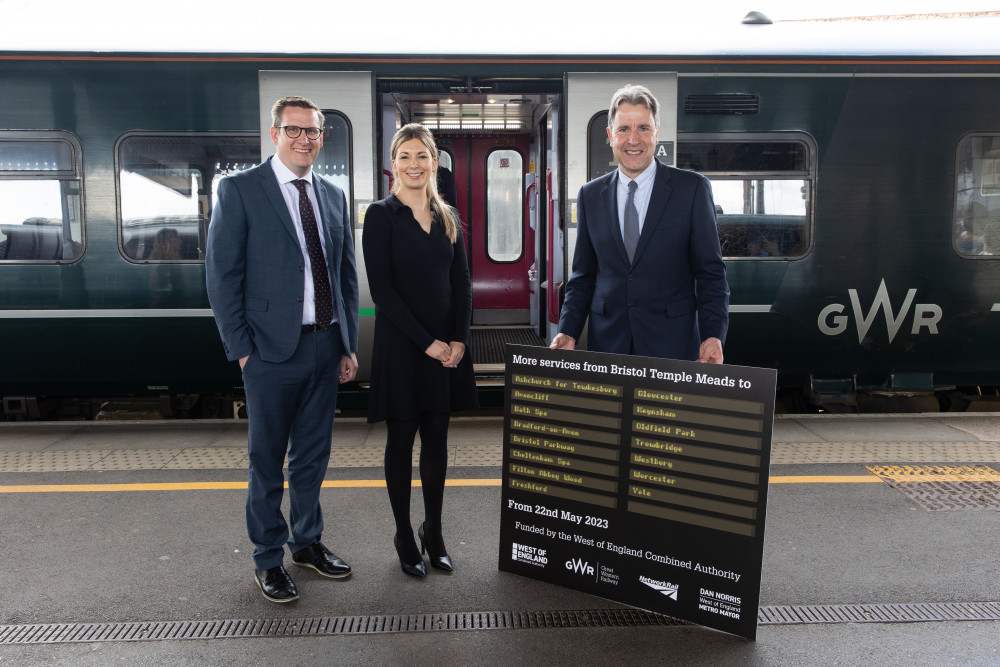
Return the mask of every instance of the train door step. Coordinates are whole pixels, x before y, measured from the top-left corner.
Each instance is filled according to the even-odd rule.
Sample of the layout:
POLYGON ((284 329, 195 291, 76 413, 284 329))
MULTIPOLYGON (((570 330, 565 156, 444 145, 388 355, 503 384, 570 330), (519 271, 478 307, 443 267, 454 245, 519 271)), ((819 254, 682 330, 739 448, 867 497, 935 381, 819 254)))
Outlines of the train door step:
POLYGON ((505 365, 506 344, 511 344, 537 346, 546 346, 545 340, 538 335, 534 327, 528 326, 474 326, 471 330, 470 346, 478 384, 483 384, 491 377, 498 378, 501 383, 505 365))

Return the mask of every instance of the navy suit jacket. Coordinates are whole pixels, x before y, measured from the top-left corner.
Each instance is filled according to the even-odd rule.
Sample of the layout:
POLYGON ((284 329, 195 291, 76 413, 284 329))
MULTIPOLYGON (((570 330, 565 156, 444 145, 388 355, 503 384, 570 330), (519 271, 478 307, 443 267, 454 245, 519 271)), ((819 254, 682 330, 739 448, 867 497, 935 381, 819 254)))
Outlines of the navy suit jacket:
POLYGON ((724 343, 728 327, 729 291, 719 243, 714 203, 708 178, 694 172, 676 169, 657 162, 653 188, 638 244, 632 263, 628 260, 620 228, 616 194, 618 169, 582 186, 577 201, 578 234, 572 269, 560 318, 560 331, 578 340, 589 316, 588 350, 628 355, 631 342, 637 355, 697 361, 701 341, 713 336, 724 343))
MULTIPOLYGON (((217 200, 209 227, 206 254, 206 280, 209 299, 228 359, 237 360, 256 350, 265 362, 284 362, 295 352, 301 332, 304 292, 304 259, 294 226, 270 163, 270 158, 261 165, 223 179, 219 184, 217 200)), ((358 346, 359 294, 354 248, 347 201, 342 190, 315 173, 312 180, 318 204, 332 294, 344 350, 355 352, 358 346)))

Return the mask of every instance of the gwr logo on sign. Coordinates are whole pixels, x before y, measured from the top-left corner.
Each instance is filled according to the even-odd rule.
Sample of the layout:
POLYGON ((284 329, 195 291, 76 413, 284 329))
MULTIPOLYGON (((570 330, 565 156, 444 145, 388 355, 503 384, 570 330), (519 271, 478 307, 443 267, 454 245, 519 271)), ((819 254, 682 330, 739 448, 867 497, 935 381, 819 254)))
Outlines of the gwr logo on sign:
MULTIPOLYGON (((917 289, 909 289, 898 312, 894 313, 884 278, 882 279, 874 300, 867 313, 863 313, 857 289, 849 289, 848 293, 857 330, 859 343, 863 342, 881 308, 884 313, 886 322, 888 341, 891 343, 897 334, 910 310, 913 309, 913 318, 910 333, 915 336, 925 327, 930 334, 938 334, 938 324, 944 313, 938 304, 913 304, 917 289)), ((835 303, 827 306, 820 311, 817 322, 820 332, 830 336, 839 335, 847 330, 850 316, 844 314, 845 304, 835 303)))
POLYGON ((578 574, 592 576, 595 574, 595 569, 586 562, 581 559, 574 558, 565 562, 566 569, 571 570, 578 574))

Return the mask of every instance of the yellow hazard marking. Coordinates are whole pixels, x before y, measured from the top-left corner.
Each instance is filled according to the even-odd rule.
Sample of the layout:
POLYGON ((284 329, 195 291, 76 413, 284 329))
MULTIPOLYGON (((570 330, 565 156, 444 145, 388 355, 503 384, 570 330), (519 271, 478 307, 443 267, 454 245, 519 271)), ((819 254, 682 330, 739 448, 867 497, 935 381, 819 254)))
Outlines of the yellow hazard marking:
POLYGON ((961 482, 1000 482, 1000 473, 992 468, 981 465, 974 466, 864 466, 868 470, 880 479, 900 483, 961 482))
MULTIPOLYGON (((193 482, 191 483, 134 483, 110 484, 9 485, 0 486, 0 494, 24 493, 120 492, 131 491, 177 491, 200 490, 245 490, 248 482, 193 482)), ((862 476, 774 476, 769 478, 770 484, 847 483, 880 483, 882 479, 868 475, 862 476)), ((386 481, 379 479, 371 480, 327 480, 322 483, 323 488, 384 488, 386 481)), ((446 486, 457 487, 501 487, 502 479, 484 479, 470 478, 468 479, 446 479, 446 486)), ((420 480, 413 480, 413 486, 420 486, 420 480)))
MULTIPOLYGON (((499 487, 503 484, 501 479, 457 479, 453 480, 449 479, 445 482, 445 486, 483 486, 481 487, 494 486, 499 487)), ((419 481, 414 481, 414 484, 419 484, 419 481)))
MULTIPOLYGON (((0 493, 52 493, 87 492, 159 491, 214 490, 247 490, 248 482, 199 482, 197 483, 135 483, 113 484, 71 484, 49 485, 16 485, 0 486, 0 493)), ((385 480, 376 479, 372 480, 327 480, 322 483, 322 488, 385 488, 385 480)), ((445 486, 493 486, 500 487, 503 481, 499 479, 448 479, 445 486)), ((421 486, 420 480, 413 480, 413 486, 421 486)), ((287 482, 283 486, 289 488, 287 482)))
POLYGON ((822 483, 833 483, 837 484, 850 483, 882 483, 879 478, 868 475, 856 476, 858 475, 845 475, 841 476, 773 476, 769 478, 769 484, 799 484, 822 483))
POLYGON ((218 490, 247 489, 247 482, 207 482, 205 483, 135 483, 113 484, 77 484, 0 486, 0 493, 53 493, 76 492, 110 492, 133 491, 170 491, 193 490, 218 490))

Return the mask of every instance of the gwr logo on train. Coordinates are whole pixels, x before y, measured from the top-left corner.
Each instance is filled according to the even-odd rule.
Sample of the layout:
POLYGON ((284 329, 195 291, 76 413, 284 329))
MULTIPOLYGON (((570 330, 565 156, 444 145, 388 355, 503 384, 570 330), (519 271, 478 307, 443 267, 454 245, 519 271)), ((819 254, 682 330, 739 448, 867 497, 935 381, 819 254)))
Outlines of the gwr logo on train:
MULTIPOLYGON (((898 311, 894 311, 885 282, 883 278, 867 313, 863 312, 857 289, 849 289, 848 292, 859 343, 863 341, 881 309, 884 313, 888 339, 891 344, 912 309, 913 315, 910 335, 916 335, 925 327, 930 334, 938 334, 938 323, 944 313, 939 305, 930 303, 913 303, 918 289, 909 289, 898 311)), ((820 311, 817 322, 820 331, 829 336, 835 336, 843 333, 849 328, 850 314, 843 314, 846 307, 843 303, 834 303, 828 305, 820 311)))

